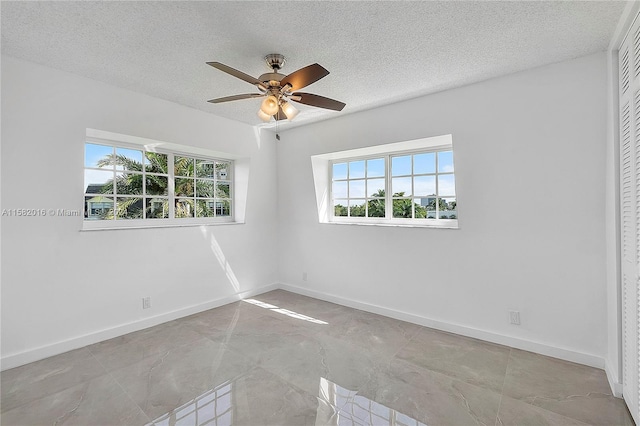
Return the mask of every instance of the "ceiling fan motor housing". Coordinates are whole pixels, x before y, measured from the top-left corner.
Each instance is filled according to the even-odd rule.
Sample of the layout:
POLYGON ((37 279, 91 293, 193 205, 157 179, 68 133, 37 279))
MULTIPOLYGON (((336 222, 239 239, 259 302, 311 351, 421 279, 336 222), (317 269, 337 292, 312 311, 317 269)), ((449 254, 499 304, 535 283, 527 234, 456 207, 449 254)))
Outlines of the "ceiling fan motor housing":
POLYGON ((280 82, 285 76, 285 75, 275 72, 271 73, 265 73, 258 77, 258 81, 259 80, 263 82, 267 85, 271 87, 278 87, 280 86, 280 82))

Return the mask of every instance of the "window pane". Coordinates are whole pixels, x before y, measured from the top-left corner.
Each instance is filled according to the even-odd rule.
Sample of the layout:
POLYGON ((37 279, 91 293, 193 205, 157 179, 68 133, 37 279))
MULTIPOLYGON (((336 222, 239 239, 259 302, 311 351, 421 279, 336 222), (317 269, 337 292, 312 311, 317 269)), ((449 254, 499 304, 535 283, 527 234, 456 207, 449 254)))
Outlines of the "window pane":
POLYGON ((349 205, 349 215, 352 217, 364 217, 365 215, 365 204, 364 200, 350 200, 349 205))
POLYGON ((414 195, 418 196, 427 195, 436 195, 436 191, 435 176, 418 176, 414 178, 414 195))
POLYGON ((412 218, 412 199, 393 199, 393 218, 412 218))
POLYGON ((367 177, 384 177, 385 173, 385 163, 383 158, 375 159, 367 160, 367 177))
POLYGON ((335 163, 337 164, 333 164, 333 179, 346 179, 347 177, 347 163, 335 163))
POLYGON ((146 195, 168 195, 168 177, 166 176, 146 175, 146 195))
POLYGON ((85 192, 89 194, 113 193, 113 184, 114 172, 110 171, 85 170, 84 182, 85 192))
POLYGON ((142 171, 142 152, 138 150, 135 150, 123 148, 116 148, 116 170, 123 170, 142 171))
POLYGON ((176 196, 194 196, 194 180, 186 178, 175 178, 175 192, 176 196))
POLYGON ((385 179, 367 179, 367 192, 368 196, 375 197, 385 197, 385 179))
POLYGON ((441 152, 438 152, 438 172, 453 172, 454 170, 453 159, 453 155, 452 151, 445 151, 441 152))
POLYGON ((93 196, 85 196, 85 210, 84 215, 86 220, 98 220, 113 219, 113 198, 100 195, 93 196))
POLYGON ((392 194, 394 197, 399 196, 399 197, 404 196, 412 196, 412 191, 411 187, 412 177, 404 177, 402 178, 392 178, 392 194))
MULTIPOLYGON (((436 202, 437 198, 434 194, 433 196, 431 196, 416 198, 414 200, 415 203, 426 211, 428 212, 430 211, 434 211, 435 213, 436 206, 436 202)), ((435 214, 434 213, 433 218, 435 218, 435 214)))
POLYGON ((176 176, 194 176, 194 159, 189 157, 174 156, 174 172, 176 176))
POLYGON ((196 176, 204 178, 215 178, 215 162, 211 160, 196 160, 196 176))
POLYGON ((214 197, 214 181, 212 180, 196 179, 196 197, 205 198, 210 198, 214 197))
POLYGON ((112 168, 111 156, 112 156, 114 152, 114 148, 110 146, 99 145, 86 143, 85 146, 85 167, 104 168, 112 168))
POLYGON ((143 218, 142 199, 135 197, 128 197, 124 198, 118 197, 116 204, 116 219, 139 219, 143 218))
POLYGON ((334 216, 347 216, 347 210, 348 200, 344 199, 341 200, 339 199, 335 200, 334 201, 334 216))
POLYGON ((456 196, 455 187, 455 180, 454 175, 438 175, 438 195, 445 196, 456 196))
POLYGON ((439 205, 440 207, 440 219, 458 219, 457 210, 457 202, 455 197, 447 197, 449 198, 440 199, 439 205))
POLYGON ((215 197, 220 198, 230 198, 230 184, 228 183, 217 183, 216 186, 216 190, 215 197))
POLYGON ((216 178, 220 180, 226 180, 230 179, 230 171, 231 173, 230 167, 230 163, 226 162, 216 162, 216 178))
POLYGON ((228 200, 216 200, 216 216, 230 216, 231 214, 231 202, 228 200))
POLYGON ((358 180, 356 181, 349 181, 349 197, 352 198, 363 198, 366 196, 365 185, 365 181, 363 180, 358 180))
POLYGON ((145 152, 145 169, 147 172, 168 174, 167 162, 168 160, 166 154, 150 152, 145 152))
POLYGON ((427 217, 427 209, 425 205, 423 205, 423 203, 425 199, 423 198, 418 198, 414 199, 414 217, 417 219, 423 219, 427 217))
POLYGON ((155 218, 169 218, 169 202, 168 198, 146 198, 145 201, 146 214, 146 218, 150 219, 155 218))
POLYGON ((437 198, 435 197, 430 197, 426 198, 422 198, 421 201, 421 205, 425 206, 427 213, 427 219, 435 219, 436 217, 436 208, 437 198))
POLYGON ((434 173, 436 172, 435 161, 435 153, 427 153, 423 154, 418 154, 413 156, 414 160, 414 174, 421 174, 434 173))
POLYGON ((368 206, 367 217, 385 217, 385 199, 374 199, 368 201, 368 206))
MULTIPOLYGON (((231 409, 232 405, 228 394, 217 398, 215 402, 204 405, 203 404, 202 400, 198 401, 200 407, 198 408, 197 417, 197 425, 217 426, 218 425, 222 426, 224 424, 219 422, 209 422, 215 419, 218 414, 224 413, 226 409, 231 409)), ((230 421, 228 424, 232 424, 230 421)), ((219 420, 218 416, 217 420, 219 420)))
POLYGON ((357 178, 364 178, 365 176, 365 162, 366 161, 363 160, 359 161, 349 162, 349 177, 350 179, 357 178))
POLYGON ((392 176, 407 175, 411 175, 411 157, 409 154, 408 156, 392 157, 392 176))
POLYGON ((176 200, 175 208, 175 218, 188 218, 194 216, 194 199, 187 199, 183 198, 176 200))
POLYGON ((232 424, 232 411, 228 411, 218 417, 218 423, 216 424, 223 425, 232 424))
POLYGON ((129 195, 133 195, 142 194, 143 190, 143 174, 116 172, 116 188, 117 194, 129 195))
POLYGON ((211 199, 204 200, 197 200, 196 217, 214 217, 215 215, 216 204, 215 200, 211 199))
POLYGON ((340 181, 336 182, 333 182, 332 190, 332 194, 334 199, 339 198, 347 198, 347 194, 348 182, 346 181, 340 181))

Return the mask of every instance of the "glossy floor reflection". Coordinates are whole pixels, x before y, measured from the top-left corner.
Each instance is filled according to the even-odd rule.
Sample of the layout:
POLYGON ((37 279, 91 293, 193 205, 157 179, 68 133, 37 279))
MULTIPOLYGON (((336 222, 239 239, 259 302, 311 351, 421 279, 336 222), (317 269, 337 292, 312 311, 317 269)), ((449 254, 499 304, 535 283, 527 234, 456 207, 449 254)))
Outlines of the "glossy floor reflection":
POLYGON ((279 290, 268 293, 3 372, 1 376, 1 425, 255 425, 585 425, 633 425, 623 401, 612 396, 603 371, 498 345, 458 336, 279 290))

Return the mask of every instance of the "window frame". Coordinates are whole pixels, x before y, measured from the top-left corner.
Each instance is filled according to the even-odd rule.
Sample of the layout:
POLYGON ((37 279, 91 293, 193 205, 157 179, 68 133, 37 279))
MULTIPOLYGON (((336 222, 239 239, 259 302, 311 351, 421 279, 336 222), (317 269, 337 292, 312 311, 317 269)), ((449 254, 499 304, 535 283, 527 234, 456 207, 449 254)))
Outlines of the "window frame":
MULTIPOLYGON (((393 194, 391 190, 392 186, 392 158, 410 155, 424 154, 435 153, 435 173, 423 174, 415 174, 413 168, 413 161, 410 175, 402 175, 402 177, 410 176, 412 181, 412 196, 406 198, 412 200, 416 198, 425 198, 413 195, 414 176, 432 175, 435 177, 436 199, 451 197, 446 195, 441 197, 439 193, 438 175, 454 175, 454 187, 457 187, 455 162, 453 172, 438 172, 438 152, 453 151, 453 146, 448 144, 435 146, 405 150, 391 151, 367 155, 361 155, 332 158, 328 162, 328 197, 329 223, 336 223, 370 225, 389 225, 419 227, 446 228, 458 228, 458 219, 459 215, 456 209, 456 219, 439 219, 439 202, 436 201, 436 218, 432 219, 422 218, 393 218, 393 194), (383 158, 385 162, 385 217, 351 216, 335 216, 333 189, 333 164, 346 163, 365 160, 365 180, 367 179, 366 160, 378 159, 383 158)), ((347 187, 350 180, 347 171, 347 178, 338 180, 347 182, 347 187)), ((412 216, 416 216, 414 202, 412 202, 412 216)), ((365 194, 365 206, 371 197, 365 194)), ((350 214, 350 208, 347 204, 347 214, 350 214)), ((458 198, 456 188, 456 206, 458 198)), ((347 202, 351 201, 347 194, 347 202)), ((368 205, 364 211, 368 213, 368 205)))
MULTIPOLYGON (((146 194, 146 185, 143 185, 142 194, 126 194, 127 197, 138 197, 142 200, 144 213, 147 198, 164 198, 168 199, 169 218, 116 219, 108 219, 90 220, 83 216, 82 225, 82 230, 116 229, 129 228, 146 228, 207 225, 236 223, 235 189, 235 160, 231 158, 225 158, 190 152, 187 150, 154 148, 150 149, 145 145, 110 139, 106 139, 88 135, 84 137, 83 150, 83 213, 86 209, 86 197, 93 195, 86 192, 87 187, 84 181, 84 174, 86 170, 105 170, 95 167, 86 166, 86 144, 93 144, 114 148, 115 153, 117 148, 128 149, 142 152, 142 161, 144 165, 147 152, 167 155, 167 195, 160 195, 154 196, 146 194), (174 158, 178 156, 199 160, 229 163, 228 175, 226 180, 230 185, 229 193, 230 215, 226 216, 204 217, 189 217, 175 218, 175 203, 180 198, 192 198, 197 202, 200 198, 195 197, 184 197, 176 196, 175 189, 175 179, 176 179, 174 158)), ((147 172, 144 166, 141 172, 134 172, 142 175, 142 179, 146 181, 147 172)), ((114 204, 119 197, 116 187, 112 196, 114 204)), ((165 175, 164 173, 148 172, 152 175, 165 175)), ((214 188, 218 180, 214 177, 213 182, 214 188)), ((198 179, 194 171, 194 182, 198 179)), ((114 177, 119 171, 115 169, 114 177)), ((216 198, 212 197, 215 203, 216 198)))

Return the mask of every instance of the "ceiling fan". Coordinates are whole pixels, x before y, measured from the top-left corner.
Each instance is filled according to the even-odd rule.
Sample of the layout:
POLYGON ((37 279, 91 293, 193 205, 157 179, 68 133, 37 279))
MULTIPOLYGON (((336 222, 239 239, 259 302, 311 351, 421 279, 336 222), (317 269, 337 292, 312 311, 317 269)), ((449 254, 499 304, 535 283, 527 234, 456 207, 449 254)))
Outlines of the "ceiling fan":
POLYGON ((264 58, 272 71, 256 78, 219 62, 206 62, 211 66, 256 86, 260 93, 241 94, 213 99, 208 101, 213 104, 244 99, 265 97, 257 114, 263 121, 268 122, 272 117, 277 121, 285 119, 292 120, 299 112, 289 101, 292 101, 311 106, 338 111, 342 110, 346 104, 339 101, 310 93, 298 92, 297 91, 319 80, 329 74, 328 70, 316 63, 302 68, 288 75, 278 73, 285 63, 285 57, 280 54, 269 54, 264 58))

